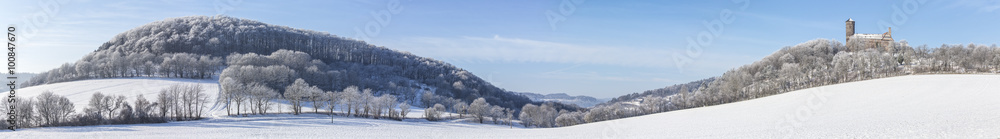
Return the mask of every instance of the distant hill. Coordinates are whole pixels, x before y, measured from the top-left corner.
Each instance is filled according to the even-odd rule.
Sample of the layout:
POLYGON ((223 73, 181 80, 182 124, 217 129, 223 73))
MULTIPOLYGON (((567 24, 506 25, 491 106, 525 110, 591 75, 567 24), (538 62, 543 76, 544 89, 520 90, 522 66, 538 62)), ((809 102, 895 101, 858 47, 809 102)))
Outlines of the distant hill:
POLYGON ((529 98, 533 101, 540 102, 558 102, 568 104, 574 104, 581 107, 590 107, 604 102, 609 99, 598 99, 593 97, 580 95, 578 96, 571 96, 567 94, 563 93, 548 94, 544 95, 535 93, 525 92, 519 92, 518 94, 522 95, 529 98))
MULTIPOLYGON (((33 77, 37 75, 38 74, 32 73, 16 73, 15 75, 17 76, 17 80, 15 80, 15 83, 18 88, 22 88, 24 87, 20 86, 29 80, 33 77)), ((6 92, 10 90, 10 88, 6 87, 1 87, 3 92, 6 92)), ((9 83, 10 80, 7 80, 6 78, 4 79, 5 83, 9 83)))

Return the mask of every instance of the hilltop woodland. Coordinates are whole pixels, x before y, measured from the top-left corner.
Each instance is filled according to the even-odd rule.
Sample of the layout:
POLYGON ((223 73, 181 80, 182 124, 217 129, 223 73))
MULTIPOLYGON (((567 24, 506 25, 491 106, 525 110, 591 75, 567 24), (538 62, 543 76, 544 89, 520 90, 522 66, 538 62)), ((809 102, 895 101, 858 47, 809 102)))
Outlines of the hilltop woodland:
POLYGON ((784 48, 753 63, 729 70, 720 76, 643 92, 620 96, 590 109, 583 119, 586 123, 623 118, 655 113, 716 105, 748 100, 808 88, 841 83, 915 74, 967 74, 1000 73, 1000 47, 973 44, 963 45, 942 45, 936 48, 926 46, 912 47, 905 41, 897 42, 888 47, 869 46, 861 39, 853 40, 846 45, 831 40, 819 39, 784 48), (640 105, 633 105, 629 102, 638 102, 640 105))

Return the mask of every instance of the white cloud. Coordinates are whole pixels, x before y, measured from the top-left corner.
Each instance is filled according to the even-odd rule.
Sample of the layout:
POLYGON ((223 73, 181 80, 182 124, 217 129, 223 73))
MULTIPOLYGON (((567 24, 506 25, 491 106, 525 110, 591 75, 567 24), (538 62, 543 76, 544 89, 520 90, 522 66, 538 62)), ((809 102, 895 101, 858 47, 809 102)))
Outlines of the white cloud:
POLYGON ((667 47, 659 49, 628 47, 593 46, 562 43, 495 36, 491 38, 477 37, 445 38, 425 37, 402 39, 400 42, 388 45, 396 49, 408 51, 417 55, 453 62, 529 62, 552 63, 609 65, 643 67, 670 67, 670 53, 667 47))

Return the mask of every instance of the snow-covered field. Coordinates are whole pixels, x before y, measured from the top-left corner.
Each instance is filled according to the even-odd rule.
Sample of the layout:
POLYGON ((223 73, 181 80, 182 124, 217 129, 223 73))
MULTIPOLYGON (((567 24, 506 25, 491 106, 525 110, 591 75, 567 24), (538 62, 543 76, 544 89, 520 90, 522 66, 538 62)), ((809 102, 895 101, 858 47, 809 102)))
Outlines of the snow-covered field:
MULTIPOLYGON (((226 117, 217 117, 206 120, 151 124, 39 128, 25 129, 14 132, 0 130, 0 136, 7 138, 781 138, 785 137, 800 138, 1000 138, 1000 75, 915 75, 849 83, 806 89, 768 97, 723 105, 669 112, 560 128, 524 128, 460 122, 428 122, 420 120, 395 121, 359 118, 333 117, 333 123, 328 115, 308 114, 298 116, 277 115, 238 118, 226 117)), ((87 85, 65 85, 82 87, 87 85)))

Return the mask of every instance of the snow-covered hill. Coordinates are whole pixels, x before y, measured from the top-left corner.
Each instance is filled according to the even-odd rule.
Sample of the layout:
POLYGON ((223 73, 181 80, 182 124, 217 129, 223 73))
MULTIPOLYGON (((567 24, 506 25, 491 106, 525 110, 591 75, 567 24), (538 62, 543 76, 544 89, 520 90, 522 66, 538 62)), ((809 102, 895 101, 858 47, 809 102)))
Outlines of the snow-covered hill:
POLYGON ((298 138, 782 138, 787 137, 800 138, 1000 138, 1000 99, 1000 75, 913 75, 848 83, 806 89, 752 100, 707 107, 690 109, 567 127, 531 129, 484 124, 476 124, 456 122, 430 122, 411 120, 402 122, 359 118, 331 117, 322 115, 308 114, 300 116, 277 115, 247 118, 212 118, 208 120, 151 124, 40 128, 26 129, 15 132, 0 131, 0 136, 7 138, 121 138, 298 138))

